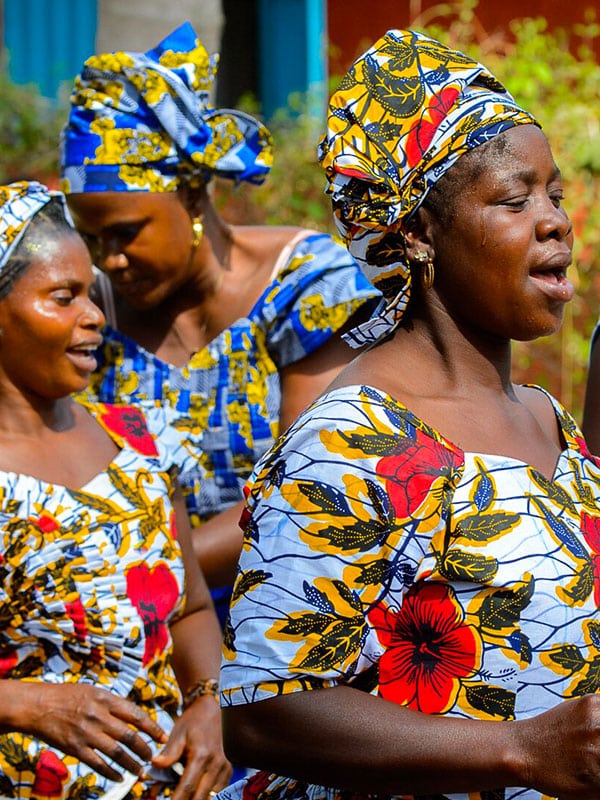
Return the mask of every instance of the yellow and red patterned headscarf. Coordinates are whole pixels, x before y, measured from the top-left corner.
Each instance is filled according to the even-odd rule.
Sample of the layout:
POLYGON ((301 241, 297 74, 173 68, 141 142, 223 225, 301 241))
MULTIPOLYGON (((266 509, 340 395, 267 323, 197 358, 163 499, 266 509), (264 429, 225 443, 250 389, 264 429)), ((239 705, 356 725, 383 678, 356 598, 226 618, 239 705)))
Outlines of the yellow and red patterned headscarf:
POLYGON ((320 143, 319 157, 327 176, 336 224, 353 256, 357 259, 368 279, 381 290, 384 300, 374 316, 346 336, 354 347, 377 340, 395 328, 400 322, 410 298, 410 271, 399 234, 406 219, 419 207, 436 181, 455 163, 460 156, 515 125, 538 124, 530 114, 518 106, 510 94, 483 65, 429 37, 413 30, 390 30, 355 62, 330 100, 327 133, 320 143))

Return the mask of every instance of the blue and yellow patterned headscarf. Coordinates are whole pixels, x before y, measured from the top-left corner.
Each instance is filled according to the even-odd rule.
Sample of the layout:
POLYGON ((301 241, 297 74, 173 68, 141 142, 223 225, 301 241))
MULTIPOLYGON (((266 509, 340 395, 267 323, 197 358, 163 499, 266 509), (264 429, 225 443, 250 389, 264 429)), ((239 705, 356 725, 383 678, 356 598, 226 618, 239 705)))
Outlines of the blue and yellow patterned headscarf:
POLYGON ((19 181, 8 185, 0 186, 0 272, 4 269, 32 219, 53 197, 61 197, 66 220, 73 227, 73 222, 67 209, 64 196, 61 192, 50 190, 45 186, 35 181, 19 181))
POLYGON ((401 235, 404 222, 419 207, 436 181, 455 163, 460 156, 515 125, 538 124, 531 115, 518 106, 506 89, 479 63, 414 30, 390 30, 354 63, 330 101, 327 132, 320 144, 319 157, 327 176, 336 224, 353 256, 357 259, 368 279, 380 289, 385 298, 374 317, 345 336, 354 347, 377 340, 399 325, 410 298, 411 278, 401 235))
POLYGON ((176 190, 182 180, 198 183, 205 182, 215 175, 238 181, 262 183, 272 164, 272 138, 266 127, 249 115, 236 110, 210 108, 209 97, 218 62, 218 55, 210 56, 187 21, 147 53, 118 52, 92 56, 85 63, 72 91, 70 116, 61 136, 61 188, 67 193, 115 191, 136 191, 159 192, 176 190))

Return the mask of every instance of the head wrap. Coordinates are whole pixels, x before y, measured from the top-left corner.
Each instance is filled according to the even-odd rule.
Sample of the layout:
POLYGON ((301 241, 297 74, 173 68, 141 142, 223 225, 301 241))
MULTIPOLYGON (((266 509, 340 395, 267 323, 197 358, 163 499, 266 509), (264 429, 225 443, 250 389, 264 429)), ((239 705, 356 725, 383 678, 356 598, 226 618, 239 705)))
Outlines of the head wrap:
POLYGON ((35 181, 21 181, 0 187, 0 272, 5 268, 15 248, 21 239, 34 216, 39 211, 54 197, 61 198, 67 222, 73 227, 72 220, 67 208, 64 196, 61 192, 50 190, 45 186, 35 181))
POLYGON ((390 30, 355 62, 330 100, 327 132, 319 147, 319 157, 327 177, 337 227, 368 279, 382 291, 384 299, 372 318, 345 336, 353 346, 374 342, 399 325, 410 298, 410 271, 401 237, 404 222, 419 207, 436 181, 465 153, 515 125, 537 123, 531 115, 518 106, 510 94, 483 65, 429 37, 412 30, 390 30))
POLYGON ((249 115, 236 110, 210 108, 209 97, 218 62, 218 55, 209 56, 190 23, 186 22, 146 53, 118 52, 92 56, 85 63, 72 91, 70 116, 61 136, 60 158, 62 175, 61 188, 67 193, 113 191, 175 191, 182 179, 204 182, 214 175, 238 181, 262 183, 272 165, 272 138, 266 127, 249 115))

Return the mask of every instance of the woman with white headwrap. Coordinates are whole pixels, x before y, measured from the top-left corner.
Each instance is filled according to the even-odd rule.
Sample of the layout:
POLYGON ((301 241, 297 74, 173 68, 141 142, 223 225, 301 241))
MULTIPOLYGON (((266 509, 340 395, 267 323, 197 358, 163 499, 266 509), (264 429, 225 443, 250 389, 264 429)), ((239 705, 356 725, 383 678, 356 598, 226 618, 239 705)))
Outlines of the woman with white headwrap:
POLYGON ((333 800, 381 797, 487 800, 494 798, 596 798, 600 796, 600 704, 597 668, 600 657, 600 462, 590 455, 575 420, 542 388, 511 382, 511 339, 527 341, 556 332, 574 289, 567 277, 574 235, 562 202, 561 177, 539 125, 482 65, 418 32, 391 30, 355 62, 331 100, 327 132, 320 151, 339 228, 353 254, 386 299, 371 320, 349 333, 353 343, 370 343, 258 463, 248 484, 244 544, 228 622, 221 675, 226 753, 260 771, 220 793, 221 800, 333 800))
POLYGON ((164 410, 155 410, 155 426, 164 428, 161 437, 153 438, 139 409, 75 402, 70 395, 84 389, 97 363, 93 354, 100 343, 104 315, 89 297, 94 281, 90 257, 68 214, 63 195, 36 183, 19 182, 0 188, 0 795, 4 798, 115 800, 122 798, 163 798, 204 800, 227 782, 231 769, 223 754, 217 695, 221 634, 209 593, 193 553, 185 508, 176 490, 177 469, 187 456, 170 434, 164 410))

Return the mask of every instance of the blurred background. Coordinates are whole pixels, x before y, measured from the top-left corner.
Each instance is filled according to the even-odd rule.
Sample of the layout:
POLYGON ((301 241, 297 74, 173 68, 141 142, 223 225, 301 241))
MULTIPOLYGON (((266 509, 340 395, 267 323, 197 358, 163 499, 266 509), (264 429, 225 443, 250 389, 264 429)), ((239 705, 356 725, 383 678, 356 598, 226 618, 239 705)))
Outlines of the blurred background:
POLYGON ((316 160, 316 148, 323 131, 327 98, 355 57, 390 28, 415 27, 483 61, 526 108, 535 114, 549 138, 565 180, 565 205, 573 221, 576 235, 575 256, 571 276, 577 290, 559 335, 515 346, 514 380, 541 384, 555 394, 580 420, 591 332, 600 312, 600 24, 594 0, 459 0, 441 3, 427 0, 206 0, 0 0, 0 182, 34 177, 56 187, 57 141, 67 113, 69 88, 85 59, 94 53, 120 49, 144 51, 152 47, 181 22, 190 20, 209 51, 222 53, 214 100, 216 105, 242 108, 263 118, 273 131, 276 146, 274 170, 263 187, 216 185, 218 207, 233 222, 305 225, 333 232, 329 202, 323 192, 324 181, 316 160))

